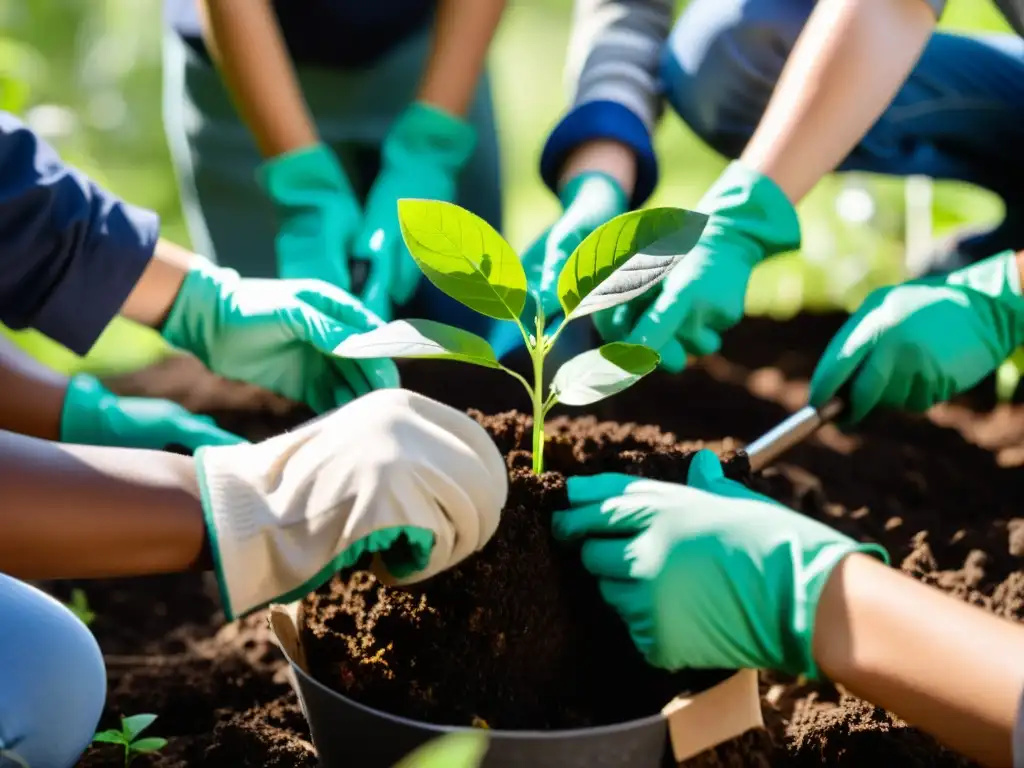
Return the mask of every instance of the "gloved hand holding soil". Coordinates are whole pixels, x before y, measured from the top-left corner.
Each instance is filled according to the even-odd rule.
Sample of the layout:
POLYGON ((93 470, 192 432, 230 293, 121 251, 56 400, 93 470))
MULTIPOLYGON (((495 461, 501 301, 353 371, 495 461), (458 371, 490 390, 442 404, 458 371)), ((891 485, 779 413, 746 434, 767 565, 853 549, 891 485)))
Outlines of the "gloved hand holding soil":
POLYGON ((582 541, 582 565, 598 579, 602 597, 623 617, 638 648, 652 665, 671 670, 687 668, 735 668, 774 669, 818 679, 819 673, 811 650, 815 614, 821 593, 835 565, 850 552, 870 552, 888 561, 888 554, 876 544, 859 544, 831 528, 790 510, 724 476, 719 459, 706 449, 693 456, 685 485, 612 474, 568 478, 570 509, 554 514, 553 527, 557 539, 582 541))
POLYGON ((502 458, 482 428, 467 416, 426 397, 404 390, 383 390, 364 397, 295 431, 252 445, 200 449, 195 460, 214 561, 228 618, 243 615, 272 601, 287 601, 315 589, 338 570, 354 565, 367 552, 381 555, 385 580, 403 583, 427 579, 481 549, 494 533, 508 491, 502 458))

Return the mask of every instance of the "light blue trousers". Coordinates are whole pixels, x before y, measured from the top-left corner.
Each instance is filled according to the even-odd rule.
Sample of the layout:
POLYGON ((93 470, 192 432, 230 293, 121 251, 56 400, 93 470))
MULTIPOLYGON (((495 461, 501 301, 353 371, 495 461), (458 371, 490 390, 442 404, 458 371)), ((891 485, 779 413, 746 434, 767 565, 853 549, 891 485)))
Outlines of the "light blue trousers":
MULTIPOLYGON (((888 108, 838 169, 901 176, 916 174, 971 183, 1000 194, 1008 208, 1006 218, 999 228, 962 243, 965 255, 979 259, 1008 248, 1024 247, 1024 157, 1014 150, 1024 138, 1024 41, 1017 35, 966 35, 937 32, 932 36, 915 68, 888 108)), ((815 4, 815 0, 692 0, 677 22, 661 57, 661 78, 668 102, 696 134, 728 158, 739 156, 758 123, 792 48, 815 4)))
POLYGON ((76 616, 61 603, 37 589, 0 573, 0 768, 27 766, 31 768, 71 768, 89 745, 102 713, 106 695, 106 675, 102 654, 91 632, 76 616))

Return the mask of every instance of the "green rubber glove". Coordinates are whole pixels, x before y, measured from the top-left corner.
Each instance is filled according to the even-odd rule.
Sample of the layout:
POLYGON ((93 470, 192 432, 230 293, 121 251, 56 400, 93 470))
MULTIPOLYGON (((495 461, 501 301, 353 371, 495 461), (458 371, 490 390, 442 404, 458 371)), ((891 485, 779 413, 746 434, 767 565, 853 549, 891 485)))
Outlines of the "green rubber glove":
MULTIPOLYGON (((617 181, 605 173, 590 171, 580 174, 568 181, 561 190, 560 199, 563 209, 561 217, 538 238, 523 255, 522 260, 532 293, 539 295, 546 320, 561 311, 557 293, 557 281, 562 268, 577 246, 598 227, 628 210, 628 201, 625 193, 617 181)), ((533 307, 527 307, 523 314, 528 318, 528 327, 532 328, 536 314, 533 307)))
POLYGON ((704 355, 715 353, 721 345, 720 334, 742 318, 747 287, 753 268, 764 259, 798 247, 800 240, 799 222, 793 206, 773 181, 734 161, 723 173, 700 202, 697 209, 711 215, 699 243, 654 291, 653 303, 648 295, 612 311, 610 318, 596 319, 598 330, 607 341, 625 340, 650 346, 662 354, 661 368, 676 373, 685 367, 687 354, 704 355))
POLYGON ((430 199, 451 202, 455 200, 457 176, 475 150, 476 134, 471 125, 445 112, 420 102, 415 102, 396 120, 383 144, 381 169, 368 195, 363 225, 356 238, 354 256, 369 261, 371 265, 365 296, 385 293, 395 305, 404 305, 415 292, 421 273, 405 246, 399 226, 397 203, 402 198, 430 199))
POLYGON ((1008 251, 942 277, 916 280, 872 292, 829 344, 819 362, 810 382, 810 401, 817 406, 825 403, 850 379, 848 410, 844 420, 856 423, 878 406, 920 412, 973 386, 1003 363, 1024 341, 1024 305, 1015 253, 1008 251))
POLYGON ((266 162, 259 169, 257 179, 274 204, 279 218, 278 232, 275 241, 279 277, 285 278, 314 278, 323 280, 345 290, 350 290, 350 278, 347 260, 354 236, 360 224, 361 214, 354 192, 335 154, 325 145, 320 144, 281 155, 266 162))
POLYGON ((61 420, 61 442, 86 445, 163 450, 172 445, 178 444, 194 452, 200 447, 234 445, 247 441, 218 427, 211 418, 193 414, 177 404, 167 400, 146 398, 118 397, 106 389, 92 376, 80 374, 69 379, 61 420))
POLYGON ((250 383, 311 407, 318 412, 330 410, 373 390, 400 386, 397 368, 390 359, 352 360, 333 356, 333 350, 348 336, 379 327, 383 322, 351 295, 323 281, 241 279, 237 272, 200 260, 186 277, 164 325, 162 335, 172 345, 192 353, 212 371, 224 377, 250 383))
POLYGON ((846 555, 858 551, 872 553, 888 561, 885 551, 874 545, 860 545, 827 526, 803 516, 724 477, 717 457, 708 450, 697 453, 689 470, 687 486, 613 474, 568 479, 570 510, 554 513, 554 535, 561 540, 582 540, 583 565, 598 578, 602 597, 623 617, 637 646, 652 665, 668 669, 693 668, 764 668, 817 677, 818 669, 811 653, 815 614, 820 594, 834 566, 846 555))

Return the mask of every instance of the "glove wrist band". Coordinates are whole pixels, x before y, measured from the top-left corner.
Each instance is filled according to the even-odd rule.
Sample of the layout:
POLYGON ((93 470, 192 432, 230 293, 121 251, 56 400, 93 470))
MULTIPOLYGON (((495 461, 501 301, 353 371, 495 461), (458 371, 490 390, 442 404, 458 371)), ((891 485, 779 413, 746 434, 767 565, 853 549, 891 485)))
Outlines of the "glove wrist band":
POLYGON ((559 194, 559 199, 563 207, 563 211, 569 208, 581 194, 585 188, 596 186, 600 188, 603 195, 606 199, 607 212, 613 212, 613 216, 621 214, 628 209, 628 198, 620 183, 612 176, 602 171, 584 171, 570 178, 562 187, 559 194))
POLYGON ((60 427, 60 441, 64 443, 85 444, 94 444, 96 437, 104 432, 107 424, 104 410, 117 401, 113 394, 103 387, 95 377, 85 374, 77 374, 69 379, 62 411, 60 427))
POLYGON ((211 341, 217 329, 219 306, 228 287, 238 283, 240 277, 235 270, 219 267, 207 260, 202 258, 195 260, 192 268, 186 276, 164 324, 161 335, 172 346, 192 353, 209 368, 211 341))

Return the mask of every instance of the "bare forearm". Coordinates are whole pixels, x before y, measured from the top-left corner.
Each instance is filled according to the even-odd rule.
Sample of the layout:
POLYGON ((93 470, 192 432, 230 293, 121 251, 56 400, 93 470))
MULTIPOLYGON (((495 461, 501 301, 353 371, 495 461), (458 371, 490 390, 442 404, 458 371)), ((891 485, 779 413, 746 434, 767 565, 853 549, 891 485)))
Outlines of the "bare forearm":
POLYGON ((200 7, 206 41, 242 117, 252 133, 263 156, 268 158, 317 143, 317 133, 297 80, 294 69, 269 0, 202 0, 200 7))
POLYGON ((488 50, 505 7, 507 0, 441 0, 438 6, 431 51, 418 96, 419 100, 459 117, 465 115, 471 103, 485 65, 488 50))
POLYGON ((165 240, 159 240, 152 259, 119 313, 125 317, 146 326, 158 329, 162 327, 177 297, 185 278, 198 256, 180 246, 165 240))
POLYGON ((636 158, 632 149, 626 145, 616 141, 603 139, 588 142, 581 145, 568 157, 562 170, 560 181, 562 185, 584 172, 593 171, 606 173, 619 183, 627 197, 632 197, 635 185, 637 167, 636 158))
POLYGON ((837 566, 823 592, 817 612, 814 653, 822 672, 854 693, 914 724, 955 750, 987 766, 1012 766, 1012 733, 1024 683, 1024 628, 950 597, 864 555, 850 555, 837 566))
POLYGON ((764 115, 740 160, 775 181, 794 204, 845 158, 882 114, 906 79, 918 59, 937 22, 933 12, 924 0, 819 0, 789 58, 764 115))
POLYGON ((118 577, 184 571, 203 563, 206 534, 193 461, 186 457, 149 451, 64 445, 0 431, 0 571, 22 579, 118 577))
POLYGON ((67 378, 37 362, 6 338, 0 336, 0 392, 4 393, 0 399, 0 429, 49 440, 59 440, 63 405, 67 387, 67 378))

